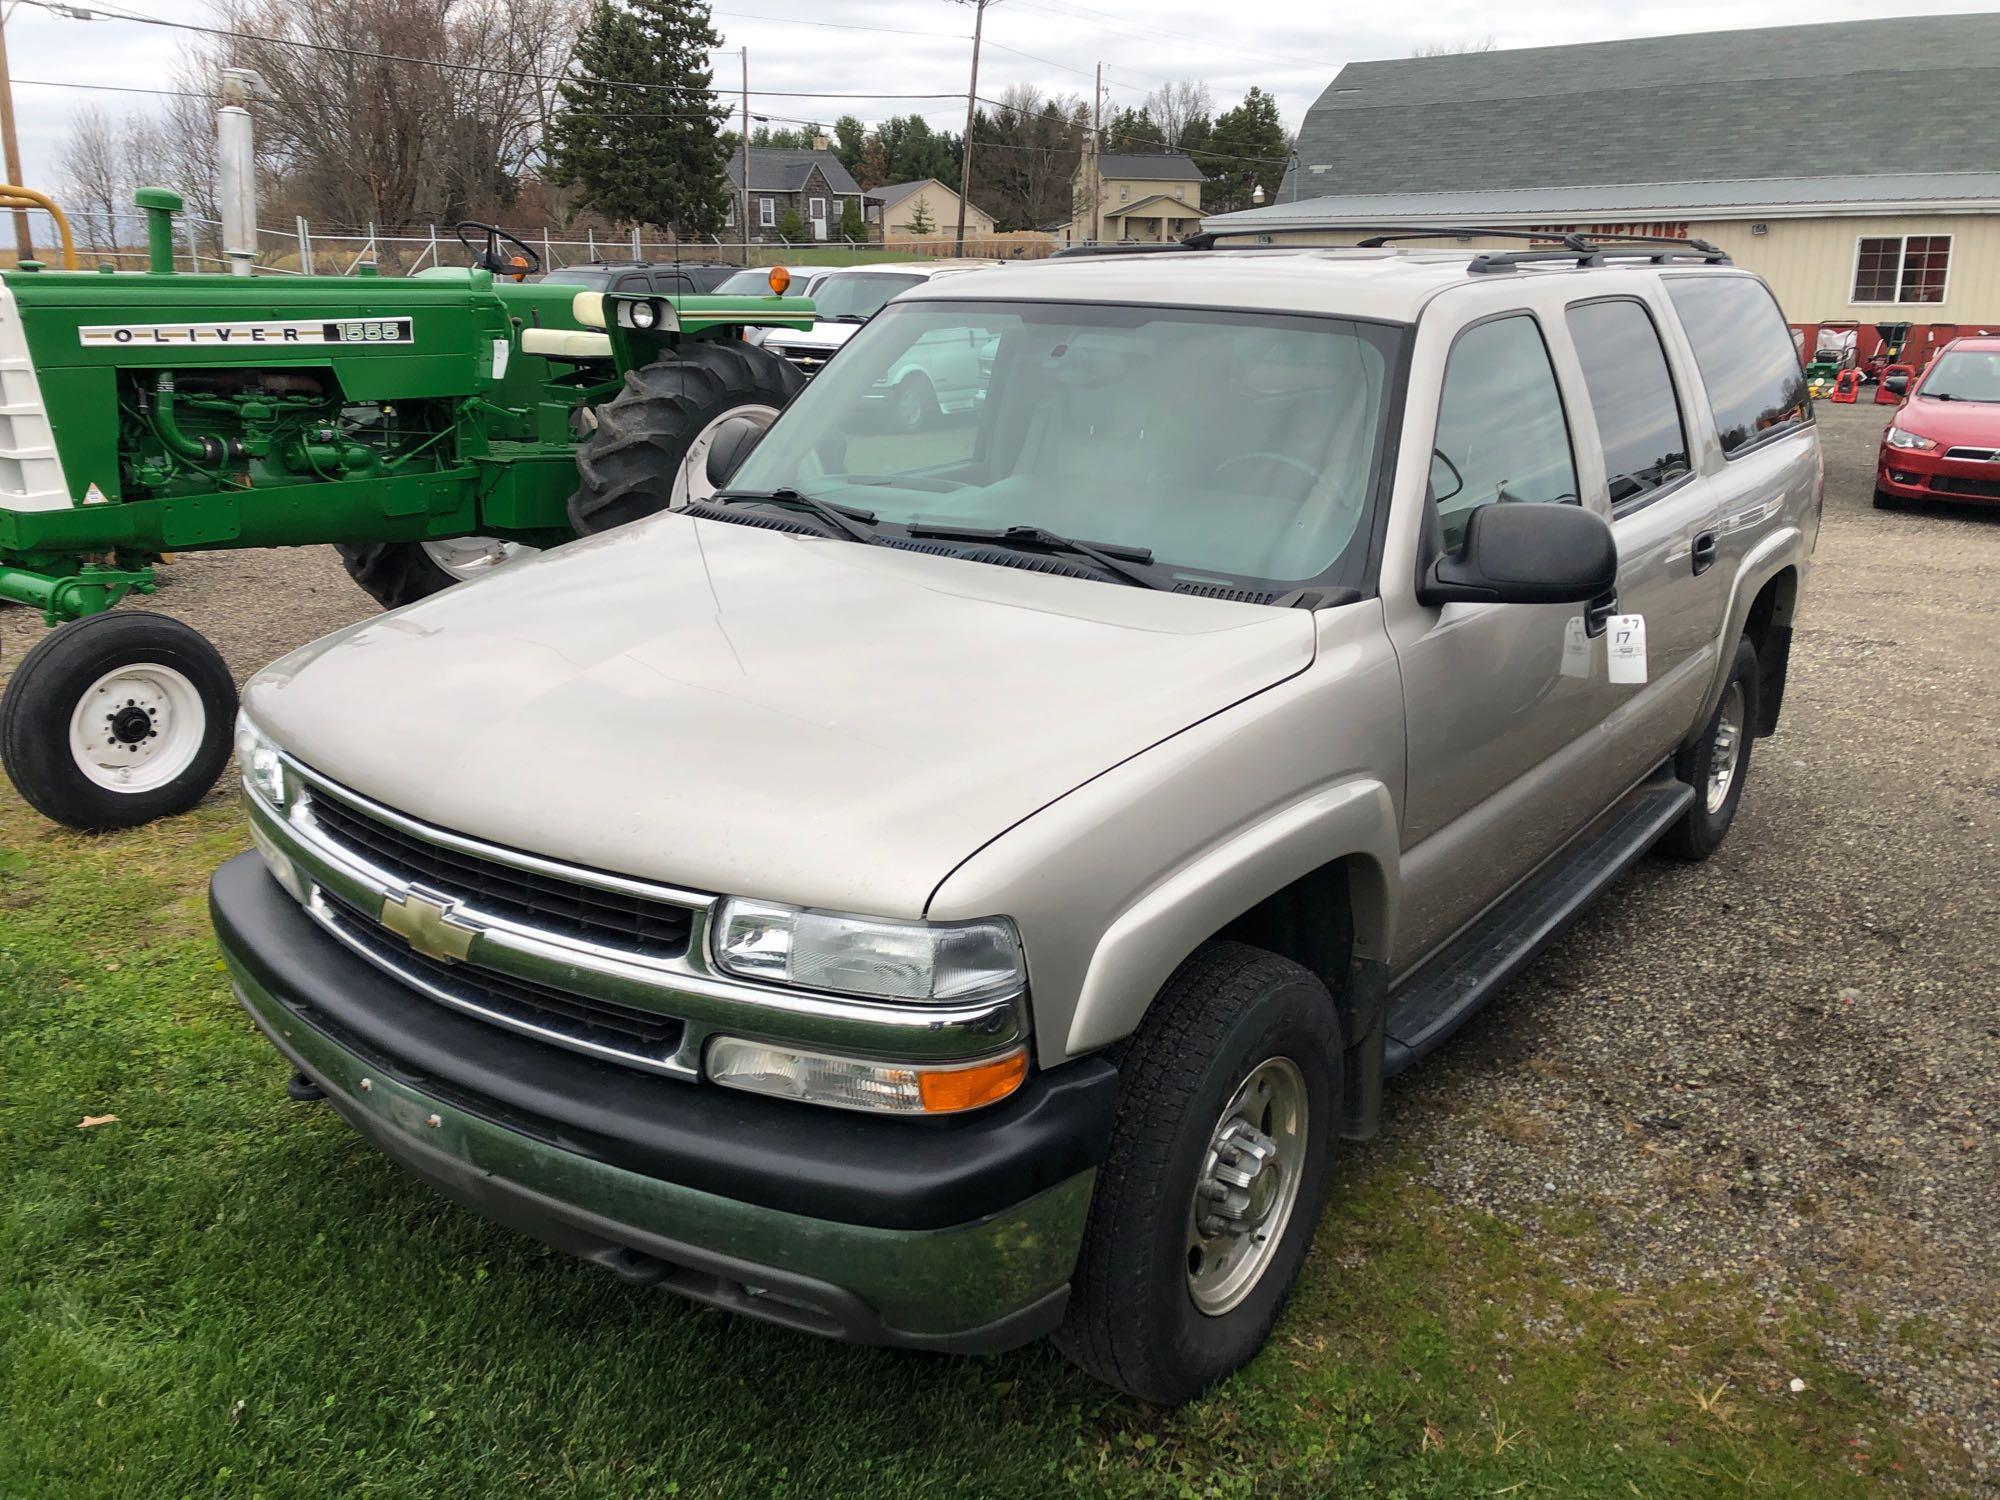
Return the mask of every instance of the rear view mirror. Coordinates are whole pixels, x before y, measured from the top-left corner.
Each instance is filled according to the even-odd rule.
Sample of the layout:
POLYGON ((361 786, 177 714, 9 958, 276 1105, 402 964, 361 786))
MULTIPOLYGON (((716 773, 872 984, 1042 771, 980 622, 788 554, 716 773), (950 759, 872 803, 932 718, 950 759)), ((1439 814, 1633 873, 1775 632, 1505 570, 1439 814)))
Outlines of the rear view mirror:
POLYGON ((1611 529, 1602 518, 1571 503, 1509 503, 1486 504, 1468 513, 1462 545, 1435 561, 1419 590, 1420 601, 1430 606, 1450 602, 1557 603, 1592 601, 1615 590, 1618 552, 1611 529))

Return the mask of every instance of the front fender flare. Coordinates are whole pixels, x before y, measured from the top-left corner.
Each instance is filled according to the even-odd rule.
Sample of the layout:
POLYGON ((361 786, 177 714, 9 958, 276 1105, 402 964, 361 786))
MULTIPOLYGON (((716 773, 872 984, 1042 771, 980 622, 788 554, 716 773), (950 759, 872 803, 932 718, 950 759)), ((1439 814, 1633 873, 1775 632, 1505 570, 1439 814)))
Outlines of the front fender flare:
POLYGON ((1077 1057, 1130 1035, 1173 970, 1207 938, 1272 894, 1335 860, 1354 860, 1350 886, 1356 958, 1387 962, 1397 911, 1395 876, 1399 862, 1399 825, 1390 789, 1374 779, 1354 779, 1327 787, 1269 813, 1217 843, 1145 891, 1106 927, 1085 970, 1066 1044, 1067 1055, 1077 1057))

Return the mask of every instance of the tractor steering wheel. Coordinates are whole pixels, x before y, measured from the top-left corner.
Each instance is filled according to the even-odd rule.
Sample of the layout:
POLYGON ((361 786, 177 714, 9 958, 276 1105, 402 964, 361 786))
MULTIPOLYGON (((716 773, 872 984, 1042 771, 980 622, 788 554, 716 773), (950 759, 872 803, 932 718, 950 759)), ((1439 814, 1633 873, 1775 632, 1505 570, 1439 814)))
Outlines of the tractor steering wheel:
POLYGON ((538 252, 516 237, 494 225, 479 221, 465 220, 454 225, 454 232, 461 243, 472 254, 474 267, 520 281, 542 269, 542 259, 538 252), (517 254, 502 254, 502 242, 514 248, 517 254), (483 242, 476 244, 469 231, 483 236, 483 242))

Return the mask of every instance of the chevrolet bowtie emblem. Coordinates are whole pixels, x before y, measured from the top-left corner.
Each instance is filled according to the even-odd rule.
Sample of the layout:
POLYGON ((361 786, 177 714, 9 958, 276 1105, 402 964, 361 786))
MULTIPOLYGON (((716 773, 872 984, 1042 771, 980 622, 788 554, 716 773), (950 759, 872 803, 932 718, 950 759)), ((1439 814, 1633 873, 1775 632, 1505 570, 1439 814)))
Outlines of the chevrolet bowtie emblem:
POLYGON ((454 903, 413 888, 405 898, 390 894, 384 900, 380 919, 384 927, 402 937, 417 953, 446 963, 466 960, 478 929, 453 916, 454 903))

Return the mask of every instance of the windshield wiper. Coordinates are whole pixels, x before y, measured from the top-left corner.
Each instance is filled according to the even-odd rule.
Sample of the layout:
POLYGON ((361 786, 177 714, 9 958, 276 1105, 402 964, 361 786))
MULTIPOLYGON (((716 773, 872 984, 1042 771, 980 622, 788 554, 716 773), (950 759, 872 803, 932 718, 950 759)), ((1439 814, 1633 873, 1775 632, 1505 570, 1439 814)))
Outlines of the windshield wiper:
POLYGON ((1040 527, 1023 525, 994 529, 938 525, 915 522, 906 526, 909 536, 996 544, 1027 550, 1074 553, 1125 581, 1148 588, 1171 591, 1176 585, 1143 572, 1130 564, 1151 564, 1154 554, 1147 548, 1120 544, 1083 542, 1040 527))
POLYGON ((847 539, 866 544, 874 544, 879 540, 875 532, 878 517, 872 512, 817 499, 789 487, 765 491, 719 490, 704 503, 723 505, 734 503, 759 503, 781 505, 804 510, 821 520, 847 539))

